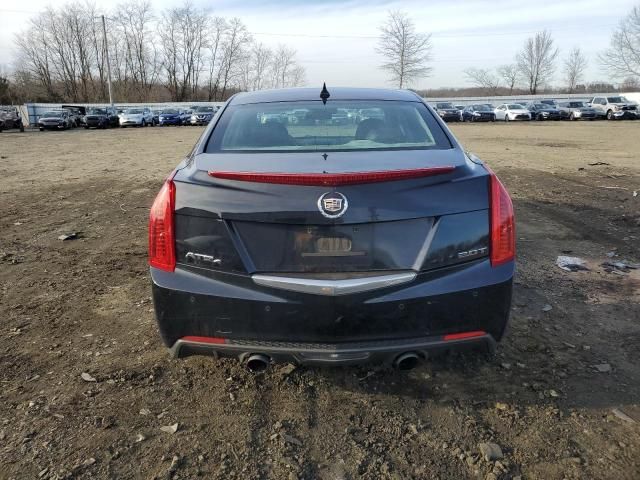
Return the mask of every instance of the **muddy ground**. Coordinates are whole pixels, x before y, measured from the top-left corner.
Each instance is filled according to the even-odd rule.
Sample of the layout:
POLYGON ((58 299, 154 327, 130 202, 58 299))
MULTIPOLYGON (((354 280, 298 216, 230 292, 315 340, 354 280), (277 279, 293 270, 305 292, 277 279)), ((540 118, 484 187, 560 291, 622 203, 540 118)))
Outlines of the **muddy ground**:
POLYGON ((309 369, 280 366, 256 377, 235 362, 207 358, 171 359, 157 334, 152 312, 146 256, 147 210, 165 175, 190 149, 202 128, 157 128, 93 131, 1 133, 0 148, 0 478, 357 479, 640 479, 640 273, 607 272, 601 264, 608 260, 640 261, 640 193, 640 122, 561 123, 453 125, 453 130, 468 148, 492 164, 514 196, 518 230, 518 270, 510 329, 495 357, 455 356, 432 360, 405 374, 376 368, 309 369), (567 273, 554 265, 557 255, 582 256, 591 270, 567 273), (478 446, 482 441, 499 444, 505 457, 494 463, 480 458, 478 446), (59 235, 77 231, 80 238, 61 242, 59 235), (160 429, 177 424, 174 434, 160 429))

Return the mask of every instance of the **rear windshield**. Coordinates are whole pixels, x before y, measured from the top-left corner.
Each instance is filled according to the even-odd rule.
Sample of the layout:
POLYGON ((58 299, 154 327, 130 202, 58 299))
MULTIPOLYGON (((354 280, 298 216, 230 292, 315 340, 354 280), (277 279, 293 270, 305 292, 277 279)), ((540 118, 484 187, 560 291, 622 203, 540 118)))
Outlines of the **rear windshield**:
POLYGON ((493 110, 487 105, 482 104, 480 105, 473 105, 472 108, 473 110, 478 111, 482 111, 489 112, 493 110))
POLYGON ((223 113, 207 145, 206 152, 336 151, 402 149, 446 149, 452 147, 444 132, 426 106, 419 102, 391 101, 330 101, 325 105, 320 101, 280 102, 229 106, 223 113))
POLYGON ((450 103, 437 103, 436 106, 437 108, 442 109, 452 109, 454 108, 452 104, 450 103))

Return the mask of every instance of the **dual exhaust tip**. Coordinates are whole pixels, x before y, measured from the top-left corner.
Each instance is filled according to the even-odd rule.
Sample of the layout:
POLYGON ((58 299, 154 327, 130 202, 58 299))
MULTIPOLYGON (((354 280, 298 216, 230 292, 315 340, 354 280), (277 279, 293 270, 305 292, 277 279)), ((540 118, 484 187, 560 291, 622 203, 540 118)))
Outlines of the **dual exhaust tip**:
MULTIPOLYGON (((415 352, 406 352, 396 357, 392 364, 395 369, 403 371, 407 371, 416 367, 422 358, 415 352)), ((252 373, 262 373, 268 368, 271 362, 271 358, 263 354, 250 354, 246 359, 245 364, 248 370, 252 373)))

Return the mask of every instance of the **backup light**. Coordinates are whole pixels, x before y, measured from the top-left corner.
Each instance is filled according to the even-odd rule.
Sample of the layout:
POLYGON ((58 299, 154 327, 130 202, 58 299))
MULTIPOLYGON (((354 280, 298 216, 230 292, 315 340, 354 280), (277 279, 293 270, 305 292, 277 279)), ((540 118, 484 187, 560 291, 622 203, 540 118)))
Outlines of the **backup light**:
POLYGON ((490 210, 491 214, 490 219, 491 236, 490 249, 490 257, 491 265, 495 267, 511 261, 515 258, 515 226, 513 205, 510 197, 506 189, 492 170, 485 163, 485 167, 490 172, 490 210))
POLYGON ((149 265, 156 268, 173 273, 176 264, 175 247, 174 211, 175 205, 175 185, 173 181, 174 173, 166 180, 154 201, 150 211, 149 224, 149 265))

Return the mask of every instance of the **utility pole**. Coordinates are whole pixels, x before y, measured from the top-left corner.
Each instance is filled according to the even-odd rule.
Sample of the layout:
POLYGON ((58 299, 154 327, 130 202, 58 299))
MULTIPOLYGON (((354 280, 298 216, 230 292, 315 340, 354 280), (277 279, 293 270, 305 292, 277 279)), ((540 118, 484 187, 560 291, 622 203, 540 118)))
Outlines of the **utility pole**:
POLYGON ((113 102, 111 80, 111 73, 109 57, 108 46, 106 31, 106 27, 105 16, 101 15, 102 20, 103 34, 103 39, 105 50, 107 69, 108 86, 109 100, 110 105, 113 107, 113 102))

